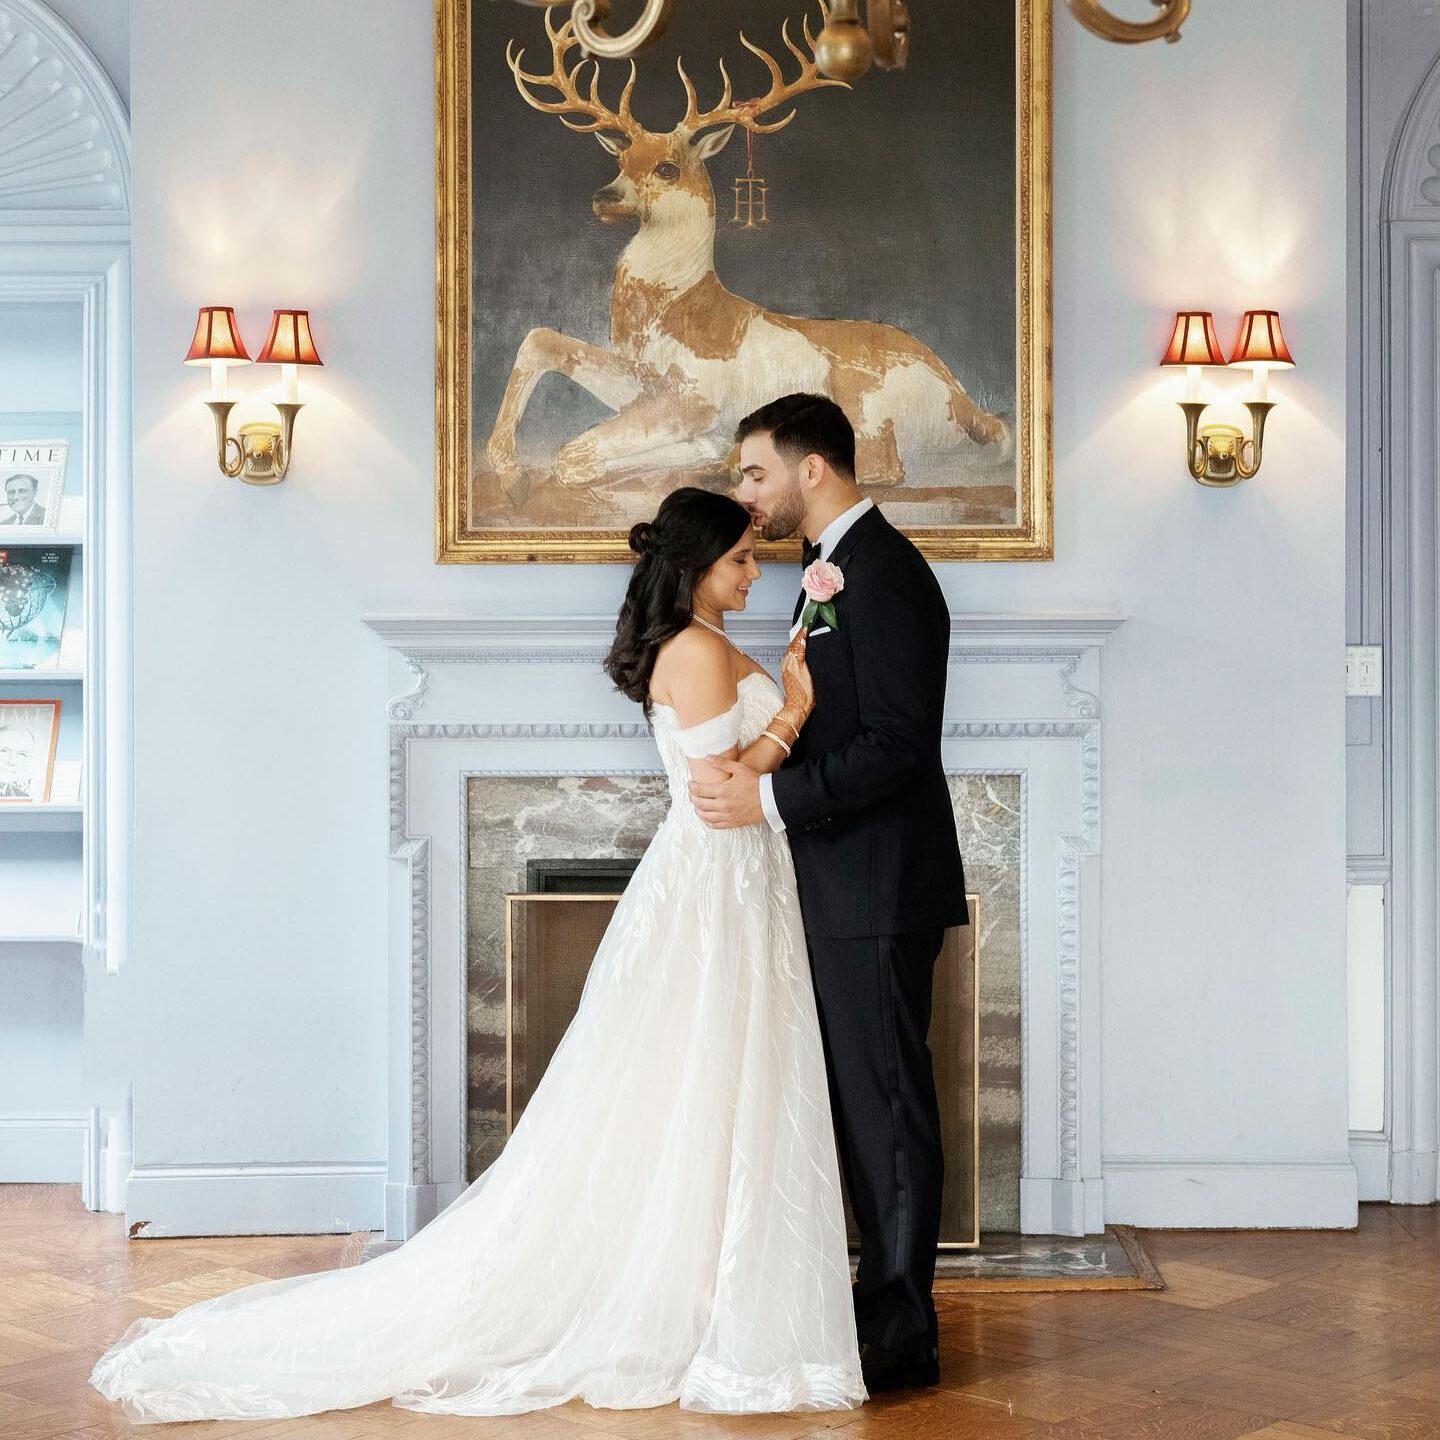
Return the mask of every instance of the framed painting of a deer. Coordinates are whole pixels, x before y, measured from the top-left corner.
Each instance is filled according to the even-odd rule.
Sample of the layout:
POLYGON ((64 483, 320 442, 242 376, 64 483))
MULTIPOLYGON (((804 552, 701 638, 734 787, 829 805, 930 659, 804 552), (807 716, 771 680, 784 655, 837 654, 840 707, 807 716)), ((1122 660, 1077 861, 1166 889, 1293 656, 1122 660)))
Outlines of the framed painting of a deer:
MULTIPOLYGON (((586 58, 562 6, 543 10, 489 0, 435 0, 437 103, 437 561, 629 561, 626 531, 676 485, 735 486, 734 427, 743 414, 789 390, 822 390, 842 405, 856 427, 858 481, 933 560, 1048 559, 1053 554, 1050 422, 1050 8, 1048 0, 913 0, 910 64, 845 85, 819 74, 812 47, 824 0, 734 0, 680 3, 664 37, 628 63, 586 58)), ((795 541, 761 547, 773 559, 792 558, 795 541)))

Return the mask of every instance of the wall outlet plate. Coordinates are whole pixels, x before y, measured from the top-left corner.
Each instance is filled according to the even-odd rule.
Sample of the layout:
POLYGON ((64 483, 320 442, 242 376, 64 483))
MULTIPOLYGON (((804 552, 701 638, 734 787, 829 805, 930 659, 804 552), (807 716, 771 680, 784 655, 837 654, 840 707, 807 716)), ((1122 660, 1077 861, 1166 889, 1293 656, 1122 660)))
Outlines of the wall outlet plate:
POLYGON ((1383 695, 1383 649, 1378 646, 1346 646, 1346 696, 1377 697, 1383 695))

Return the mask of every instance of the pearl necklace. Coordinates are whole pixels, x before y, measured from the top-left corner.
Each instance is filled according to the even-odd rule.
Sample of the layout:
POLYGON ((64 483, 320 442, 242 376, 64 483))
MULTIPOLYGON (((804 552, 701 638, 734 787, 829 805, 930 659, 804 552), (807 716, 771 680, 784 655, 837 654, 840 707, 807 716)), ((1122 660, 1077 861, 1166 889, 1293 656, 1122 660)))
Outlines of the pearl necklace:
POLYGON ((701 625, 726 639, 729 644, 738 651, 739 647, 735 643, 728 635, 723 628, 716 626, 697 615, 693 615, 692 618, 701 625))

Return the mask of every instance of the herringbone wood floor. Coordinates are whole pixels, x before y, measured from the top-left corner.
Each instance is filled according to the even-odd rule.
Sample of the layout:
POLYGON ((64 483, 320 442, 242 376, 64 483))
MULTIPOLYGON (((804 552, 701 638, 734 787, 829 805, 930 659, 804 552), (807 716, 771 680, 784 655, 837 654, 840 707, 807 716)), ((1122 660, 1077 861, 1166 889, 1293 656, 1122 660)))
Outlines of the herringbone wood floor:
MULTIPOLYGON (((873 1401, 855 1413, 729 1418, 665 1410, 601 1412, 578 1405, 505 1420, 422 1416, 384 1404, 290 1421, 195 1423, 175 1432, 188 1440, 240 1435, 276 1440, 334 1440, 388 1436, 395 1440, 603 1440, 797 1439, 839 1431, 832 1440, 967 1440, 1098 1440, 1104 1436, 1151 1440, 1328 1440, 1411 1440, 1438 1435, 1437 1209, 1365 1205, 1356 1232, 1144 1231, 1141 1235, 1169 1287, 1166 1291, 1035 1293, 941 1298, 942 1386, 873 1401)), ((163 1430, 131 1426, 85 1382, 96 1355, 136 1316, 161 1313, 257 1279, 327 1268, 356 1256, 359 1236, 126 1241, 122 1217, 86 1213, 72 1187, 0 1186, 0 1436, 7 1440, 82 1440, 163 1430)))

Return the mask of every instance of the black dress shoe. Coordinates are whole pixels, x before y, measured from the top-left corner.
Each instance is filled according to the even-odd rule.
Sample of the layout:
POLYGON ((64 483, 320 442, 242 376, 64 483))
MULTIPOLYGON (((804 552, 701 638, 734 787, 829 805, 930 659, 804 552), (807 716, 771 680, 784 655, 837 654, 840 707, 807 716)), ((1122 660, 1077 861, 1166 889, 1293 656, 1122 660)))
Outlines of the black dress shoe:
POLYGON ((938 1350, 934 1348, 902 1353, 892 1352, 862 1341, 859 1347, 863 1378, 867 1391, 872 1394, 893 1389, 933 1386, 939 1383, 938 1350))

